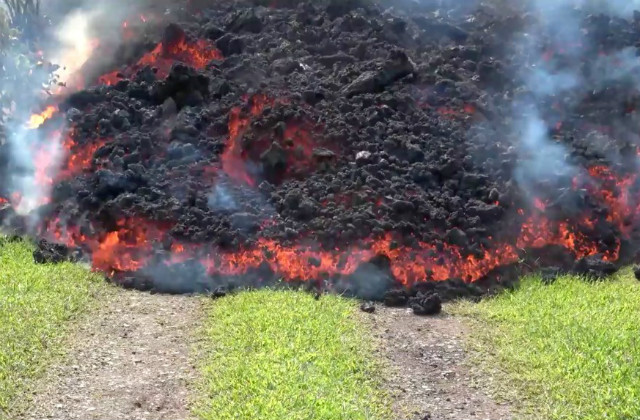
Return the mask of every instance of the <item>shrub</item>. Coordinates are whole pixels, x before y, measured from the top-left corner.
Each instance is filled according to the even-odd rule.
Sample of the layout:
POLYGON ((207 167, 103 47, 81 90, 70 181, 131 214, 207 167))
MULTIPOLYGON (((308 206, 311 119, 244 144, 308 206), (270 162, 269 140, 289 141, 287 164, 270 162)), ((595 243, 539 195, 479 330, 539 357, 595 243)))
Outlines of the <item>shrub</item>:
POLYGON ((12 26, 21 30, 30 30, 36 27, 40 12, 40 0, 3 0, 9 16, 10 22, 12 26))

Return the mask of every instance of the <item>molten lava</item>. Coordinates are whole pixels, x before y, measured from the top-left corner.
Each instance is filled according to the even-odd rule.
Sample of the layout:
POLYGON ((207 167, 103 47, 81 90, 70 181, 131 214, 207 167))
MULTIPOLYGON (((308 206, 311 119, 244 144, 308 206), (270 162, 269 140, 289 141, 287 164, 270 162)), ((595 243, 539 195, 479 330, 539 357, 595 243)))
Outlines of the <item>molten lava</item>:
POLYGON ((589 173, 596 184, 587 186, 588 191, 596 198, 600 200, 608 209, 607 221, 611 223, 619 229, 622 233, 628 234, 631 227, 629 219, 635 215, 637 203, 635 205, 631 203, 630 189, 637 180, 637 175, 633 174, 625 177, 621 177, 614 174, 609 168, 602 166, 596 166, 589 169, 589 173))
POLYGON ((251 186, 255 186, 255 180, 247 171, 247 155, 242 144, 242 138, 252 121, 252 117, 256 117, 260 115, 265 107, 274 104, 273 100, 269 99, 264 95, 254 95, 249 102, 249 112, 244 111, 242 107, 236 107, 231 110, 228 124, 229 138, 227 142, 227 146, 221 158, 223 171, 235 180, 251 186))
POLYGON ((58 175, 58 180, 71 178, 90 168, 94 157, 95 152, 108 142, 104 139, 99 139, 83 146, 78 146, 76 142, 68 135, 64 143, 64 147, 67 153, 67 161, 63 168, 58 175))
MULTIPOLYGON (((285 128, 277 134, 272 130, 257 130, 251 133, 252 141, 251 145, 246 145, 243 140, 255 118, 260 117, 267 106, 282 105, 288 104, 289 100, 285 98, 272 99, 262 95, 256 95, 249 99, 246 107, 236 107, 231 110, 228 125, 229 137, 227 141, 227 146, 221 158, 223 171, 236 181, 251 186, 256 186, 256 174, 260 168, 259 160, 267 159, 270 152, 277 156, 278 162, 282 164, 283 168, 277 168, 277 164, 272 166, 276 167, 278 173, 270 173, 268 179, 279 184, 284 178, 294 177, 306 173, 315 166, 314 158, 315 144, 314 135, 318 128, 309 121, 286 121, 285 128)), ((333 150, 326 149, 325 153, 327 158, 333 157, 333 150)))
POLYGON ((147 233, 144 227, 134 222, 123 220, 118 223, 120 229, 108 233, 97 244, 93 244, 92 255, 93 267, 95 269, 107 272, 112 271, 126 271, 133 272, 145 267, 147 260, 150 255, 151 244, 147 239, 147 233))
POLYGON ((197 69, 204 69, 211 60, 221 59, 222 55, 213 44, 206 40, 202 39, 196 40, 195 42, 187 40, 186 35, 182 34, 168 43, 159 43, 152 51, 147 53, 137 61, 138 62, 122 71, 114 71, 104 75, 99 78, 100 83, 108 85, 114 85, 123 77, 127 78, 132 76, 138 71, 147 66, 157 69, 156 76, 160 78, 164 78, 168 75, 172 65, 176 62, 181 62, 197 69))

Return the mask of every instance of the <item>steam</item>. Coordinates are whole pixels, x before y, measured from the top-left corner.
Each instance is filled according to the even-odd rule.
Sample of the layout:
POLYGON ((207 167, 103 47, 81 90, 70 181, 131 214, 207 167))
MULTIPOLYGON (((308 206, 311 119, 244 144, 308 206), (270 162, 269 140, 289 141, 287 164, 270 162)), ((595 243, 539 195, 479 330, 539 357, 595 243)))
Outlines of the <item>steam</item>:
MULTIPOLYGON (((53 132, 50 125, 43 129, 37 128, 48 118, 40 118, 37 124, 33 124, 33 115, 42 112, 46 105, 57 110, 46 117, 56 117, 58 104, 63 96, 84 87, 85 67, 101 42, 115 42, 121 34, 120 28, 124 19, 135 12, 145 2, 137 2, 133 5, 120 1, 87 1, 53 1, 45 3, 44 14, 57 15, 60 24, 51 30, 48 43, 43 46, 42 57, 58 66, 54 76, 59 86, 51 86, 50 73, 41 75, 37 69, 17 69, 12 78, 17 86, 0 86, 0 90, 10 92, 15 103, 11 121, 7 122, 7 150, 10 155, 10 166, 5 176, 9 182, 3 186, 12 197, 15 210, 22 215, 29 215, 33 224, 37 222, 34 210, 48 202, 54 178, 62 165, 64 154, 63 140, 68 127, 58 124, 53 132), (52 93, 54 97, 47 97, 45 91, 52 93)), ((7 54, 7 59, 19 62, 23 59, 20 51, 12 51, 7 54)))
POLYGON ((571 7, 595 14, 604 13, 616 16, 627 17, 640 7, 640 0, 533 0, 534 7, 540 12, 544 13, 547 17, 551 16, 554 12, 564 8, 571 7))
POLYGON ((225 185, 221 183, 217 183, 209 195, 208 200, 209 208, 215 211, 233 211, 238 209, 239 207, 231 194, 228 189, 225 185))

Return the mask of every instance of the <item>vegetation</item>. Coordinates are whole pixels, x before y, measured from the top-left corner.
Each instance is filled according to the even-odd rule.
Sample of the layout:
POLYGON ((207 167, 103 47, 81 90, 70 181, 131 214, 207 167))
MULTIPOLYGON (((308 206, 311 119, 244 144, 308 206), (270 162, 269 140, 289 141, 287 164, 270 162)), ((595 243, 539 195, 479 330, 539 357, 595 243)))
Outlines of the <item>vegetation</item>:
POLYGON ((10 21, 13 26, 20 29, 27 29, 32 27, 37 24, 37 20, 40 14, 40 0, 3 0, 5 6, 7 10, 10 21))
POLYGON ((21 242, 4 242, 0 247, 0 352, 0 419, 15 411, 16 405, 24 402, 23 393, 27 390, 33 379, 40 375, 53 356, 59 355, 63 347, 69 321, 88 309, 100 290, 105 290, 104 282, 99 276, 90 274, 87 270, 69 263, 57 265, 38 265, 33 262, 32 247, 29 243, 21 242))
POLYGON ((615 281, 587 282, 575 277, 564 277, 547 287, 536 277, 526 278, 518 289, 478 304, 460 303, 453 311, 470 317, 475 324, 475 344, 480 346, 479 359, 489 371, 497 375, 502 387, 499 394, 516 401, 526 400, 523 408, 534 418, 573 420, 626 420, 640 418, 640 327, 637 320, 640 315, 640 285, 629 271, 624 271, 615 281))
POLYGON ((195 410, 200 419, 222 420, 233 419, 289 420, 366 419, 374 420, 387 418, 385 398, 379 387, 377 367, 372 363, 372 344, 364 327, 357 322, 357 303, 334 296, 324 296, 317 301, 309 294, 287 291, 281 292, 262 290, 244 293, 217 301, 213 304, 204 328, 203 359, 201 368, 203 377, 195 410))

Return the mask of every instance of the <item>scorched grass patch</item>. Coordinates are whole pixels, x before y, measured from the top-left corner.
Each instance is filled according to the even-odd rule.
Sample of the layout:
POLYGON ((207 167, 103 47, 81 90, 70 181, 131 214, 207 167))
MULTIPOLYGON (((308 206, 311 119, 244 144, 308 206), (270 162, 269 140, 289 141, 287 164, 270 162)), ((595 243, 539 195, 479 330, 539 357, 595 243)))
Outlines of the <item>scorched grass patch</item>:
POLYGON ((212 306, 205 325, 205 350, 202 368, 203 379, 195 411, 200 419, 222 420, 231 419, 289 420, 366 419, 388 419, 386 398, 380 387, 378 368, 367 328, 357 321, 357 307, 354 302, 335 296, 324 296, 318 300, 305 293, 262 290, 244 293, 216 301, 212 306))
POLYGON ((505 293, 477 304, 463 303, 454 308, 455 312, 472 317, 478 353, 485 366, 495 375, 505 396, 524 401, 523 408, 535 418, 573 420, 619 420, 640 418, 640 305, 640 285, 629 271, 623 271, 613 281, 587 282, 575 277, 563 277, 553 284, 546 287, 536 276, 525 279, 517 290, 505 293))
POLYGON ((53 356, 61 351, 67 329, 68 321, 84 310, 88 309, 97 292, 102 288, 103 281, 99 276, 91 274, 84 268, 68 263, 57 265, 38 265, 34 263, 32 253, 33 249, 31 244, 20 241, 0 244, 0 418, 9 417, 18 404, 23 402, 22 394, 27 388, 31 381, 41 373, 53 356))

